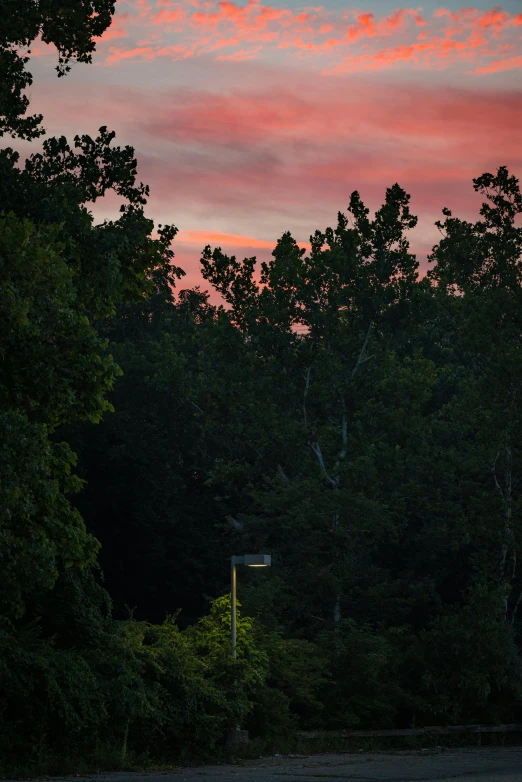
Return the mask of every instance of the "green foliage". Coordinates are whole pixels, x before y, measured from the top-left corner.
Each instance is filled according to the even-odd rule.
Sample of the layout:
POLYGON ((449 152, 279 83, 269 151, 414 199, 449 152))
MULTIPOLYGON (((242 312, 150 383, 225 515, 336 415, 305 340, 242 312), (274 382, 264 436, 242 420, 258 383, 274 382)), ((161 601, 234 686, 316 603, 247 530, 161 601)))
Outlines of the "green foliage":
POLYGON ((450 607, 421 634, 420 650, 426 665, 421 687, 429 712, 437 717, 442 716, 451 723, 462 719, 471 723, 484 721, 509 722, 516 720, 522 700, 522 672, 520 656, 511 627, 497 620, 503 596, 500 591, 493 592, 482 586, 477 586, 472 590, 465 604, 450 607))
POLYGON ((34 747, 34 768, 42 761, 41 752, 50 757, 70 752, 83 757, 103 746, 121 747, 121 752, 153 753, 166 759, 200 757, 219 748, 232 728, 256 707, 266 709, 267 698, 271 701, 267 718, 279 718, 277 694, 267 682, 272 673, 267 650, 259 647, 252 632, 252 620, 238 618, 238 659, 232 660, 230 645, 230 598, 222 598, 212 602, 210 613, 189 629, 181 631, 172 616, 159 626, 133 620, 115 621, 103 610, 104 594, 87 573, 82 576, 71 575, 64 578, 55 589, 54 606, 48 606, 40 622, 16 626, 5 620, 0 633, 0 691, 3 729, 0 735, 0 754, 5 768, 9 758, 22 757, 28 745, 34 747), (67 633, 76 625, 72 638, 82 644, 76 649, 67 642, 67 633), (66 618, 52 616, 58 608, 65 609, 66 618), (45 638, 52 628, 54 635, 45 638), (88 618, 84 613, 88 601, 88 618), (82 638, 82 627, 88 631, 82 638))
POLYGON ((330 680, 323 695, 328 707, 328 714, 325 714, 322 721, 325 727, 333 728, 352 727, 362 724, 378 727, 391 727, 396 724, 398 715, 407 708, 420 705, 419 699, 405 688, 404 673, 409 655, 408 648, 415 640, 411 630, 405 627, 385 630, 375 628, 369 625, 360 625, 352 620, 343 620, 336 631, 322 634, 319 640, 322 647, 329 651, 329 668, 330 680))
POLYGON ((56 227, 39 227, 10 213, 0 218, 0 358, 2 369, 0 384, 0 427, 2 447, 0 461, 0 532, 2 543, 1 593, 3 612, 20 616, 24 609, 24 597, 27 593, 53 587, 59 567, 84 566, 95 561, 98 544, 87 532, 78 511, 66 500, 66 495, 81 489, 81 481, 70 471, 77 461, 67 444, 49 440, 49 435, 57 424, 79 415, 95 421, 110 407, 103 395, 112 383, 118 371, 111 358, 102 356, 105 345, 77 306, 72 272, 65 263, 56 227))
POLYGON ((67 444, 49 441, 47 426, 39 424, 31 424, 26 415, 12 411, 0 414, 1 457, 0 462, 1 477, 0 486, 0 538, 2 547, 0 576, 2 612, 7 616, 20 617, 24 614, 27 597, 53 587, 59 574, 59 568, 82 567, 94 564, 99 544, 86 530, 82 517, 70 503, 66 495, 79 489, 79 479, 70 473, 76 459, 67 444))
POLYGON ((36 225, 27 219, 20 219, 12 213, 0 217, 0 312, 2 379, 0 383, 0 406, 26 414, 31 421, 44 423, 51 428, 78 417, 98 421, 110 406, 103 396, 119 373, 111 357, 103 354, 107 343, 100 338, 85 315, 77 294, 74 271, 66 261, 59 226, 36 225))
POLYGON ((128 146, 123 148, 111 146, 115 134, 102 127, 97 138, 75 136, 73 148, 64 137, 47 139, 43 145, 43 152, 31 155, 25 162, 23 168, 17 166, 19 155, 9 148, 0 151, 0 210, 13 211, 19 218, 28 218, 37 225, 55 225, 60 232, 60 241, 67 266, 73 274, 79 302, 87 314, 99 319, 113 314, 118 301, 138 301, 154 290, 153 273, 167 283, 173 284, 184 272, 172 265, 173 253, 170 245, 178 230, 172 226, 158 226, 157 238, 151 239, 154 223, 145 217, 143 208, 149 192, 148 187, 142 184, 136 185, 136 162, 133 149, 128 146), (96 225, 86 205, 102 197, 111 190, 127 202, 121 205, 119 219, 96 225))

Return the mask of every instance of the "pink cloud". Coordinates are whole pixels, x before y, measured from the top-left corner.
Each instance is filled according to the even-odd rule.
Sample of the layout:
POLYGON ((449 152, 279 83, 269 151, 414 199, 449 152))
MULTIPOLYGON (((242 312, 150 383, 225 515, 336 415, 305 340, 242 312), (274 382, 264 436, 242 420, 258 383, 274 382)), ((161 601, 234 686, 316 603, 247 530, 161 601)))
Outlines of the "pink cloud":
MULTIPOLYGON (((190 147, 207 151, 213 158, 222 156, 221 150, 235 150, 234 154, 257 156, 257 151, 271 151, 278 160, 281 155, 287 168, 293 168, 299 159, 306 168, 308 159, 333 157, 345 149, 350 160, 350 148, 372 147, 377 152, 383 143, 397 155, 397 149, 422 171, 422 161, 435 153, 459 166, 469 155, 487 158, 492 154, 491 138, 496 138, 504 154, 515 160, 521 155, 518 129, 522 123, 522 93, 442 89, 432 90, 413 88, 397 89, 370 87, 352 88, 349 95, 340 95, 336 85, 320 79, 321 86, 304 94, 301 90, 273 86, 266 90, 231 90, 225 93, 181 89, 168 91, 162 96, 149 101, 146 95, 132 91, 119 97, 128 107, 128 120, 146 147, 153 143, 162 149, 190 147)), ((240 165, 234 160, 231 164, 225 154, 225 166, 240 165)), ((125 109, 118 109, 118 116, 125 116, 125 109)), ((107 117, 114 110, 108 106, 107 117)))
POLYGON ((522 68, 522 54, 504 59, 495 61, 486 66, 476 68, 472 73, 481 74, 485 74, 522 68))
MULTIPOLYGON (((236 214, 255 222, 266 212, 279 221, 287 213, 290 228, 297 215, 321 213, 327 209, 331 220, 337 209, 345 207, 350 193, 355 187, 378 205, 385 187, 397 181, 412 194, 414 209, 431 210, 435 220, 450 195, 449 207, 468 208, 473 201, 471 178, 504 163, 516 172, 522 165, 519 130, 522 120, 522 93, 516 92, 483 93, 448 89, 390 89, 362 88, 345 98, 325 86, 309 91, 304 101, 301 91, 275 89, 249 94, 237 91, 224 95, 184 91, 157 101, 167 108, 150 121, 142 120, 152 112, 129 96, 137 111, 133 134, 142 139, 137 151, 144 168, 139 172, 151 185, 153 204, 170 203, 173 210, 193 208, 234 223, 236 214), (153 160, 145 150, 162 150, 153 160)), ((267 245, 250 243, 242 237, 236 243, 269 249, 267 245)), ((247 238, 248 234, 230 231, 234 235, 247 238)))
POLYGON ((134 6, 138 11, 141 16, 146 16, 150 14, 152 7, 148 1, 149 0, 134 0, 134 6))
POLYGON ((374 13, 365 13, 358 16, 356 25, 349 25, 347 31, 347 38, 350 42, 354 42, 358 40, 362 37, 373 37, 377 32, 374 22, 374 13))
MULTIPOLYGON (((367 148, 391 156, 403 166, 406 159, 422 168, 422 161, 434 157, 459 165, 478 156, 486 160, 500 149, 509 159, 518 160, 522 155, 519 130, 522 125, 522 90, 479 89, 475 83, 473 89, 406 85, 402 87, 362 80, 346 91, 343 81, 310 75, 297 79, 281 70, 258 71, 257 87, 237 88, 223 85, 224 72, 219 78, 219 90, 176 88, 149 91, 120 87, 92 86, 92 95, 85 86, 81 94, 64 80, 58 100, 53 81, 49 86, 47 116, 54 117, 50 132, 61 126, 66 128, 90 106, 88 118, 94 130, 102 124, 111 126, 145 151, 153 148, 162 159, 185 149, 223 161, 224 168, 233 169, 246 161, 252 172, 268 170, 272 164, 292 170, 299 166, 304 170, 325 160, 367 148)), ((186 159, 189 170, 194 164, 189 155, 186 159)), ((44 107, 35 103, 35 111, 44 107)), ((224 69, 224 62, 215 66, 224 69)))
MULTIPOLYGON (((148 213, 161 222, 173 221, 182 229, 176 240, 176 259, 192 276, 181 285, 196 284, 199 252, 205 244, 220 245, 228 252, 269 255, 282 231, 289 229, 297 239, 306 239, 316 229, 335 222, 337 210, 346 208, 351 191, 358 189, 370 208, 377 208, 383 202, 385 189, 396 181, 412 195, 412 212, 424 214, 428 232, 444 204, 460 215, 476 214, 480 201, 473 191, 471 178, 505 163, 517 177, 522 173, 522 153, 519 130, 522 124, 522 90, 477 89, 385 84, 360 76, 347 91, 345 80, 308 74, 293 76, 290 70, 249 67, 248 89, 226 85, 227 63, 215 63, 219 89, 155 88, 144 90, 91 84, 80 91, 64 79, 58 99, 54 80, 45 99, 47 126, 52 134, 58 126, 67 136, 82 129, 92 134, 103 123, 116 130, 119 143, 133 143, 139 164, 138 177, 152 187, 148 213)), ((421 232, 420 240, 430 245, 421 232)))
POLYGON ((498 31, 507 27, 521 23, 522 14, 512 15, 504 10, 497 4, 492 8, 482 12, 475 8, 463 8, 457 11, 452 11, 445 8, 436 9, 433 16, 437 18, 446 17, 450 19, 455 23, 467 26, 471 25, 486 29, 493 28, 498 31))
POLYGON ((169 57, 174 59, 178 59, 191 55, 184 46, 167 46, 158 48, 153 45, 146 45, 144 46, 138 46, 129 50, 116 47, 111 47, 111 53, 107 56, 106 61, 109 64, 117 63, 123 60, 135 59, 152 60, 163 57, 169 57))
POLYGON ((128 33, 128 29, 127 26, 129 18, 129 13, 122 13, 124 14, 119 14, 117 18, 113 18, 113 21, 109 28, 105 31, 103 35, 95 40, 105 42, 119 38, 127 37, 128 33))
MULTIPOLYGON (((273 250, 275 246, 275 240, 263 240, 253 237, 227 233, 197 230, 191 231, 182 231, 177 235, 176 244, 187 245, 194 245, 201 249, 208 244, 232 249, 236 248, 241 249, 266 249, 273 250)), ((310 249, 310 244, 301 242, 298 244, 306 249, 310 249)))
POLYGON ((152 18, 152 23, 156 25, 160 25, 171 24, 175 22, 181 22, 185 17, 185 11, 182 9, 172 10, 164 9, 155 14, 152 18))
POLYGON ((510 20, 510 14, 497 7, 496 7, 487 11, 478 18, 478 25, 483 28, 488 28, 492 27, 499 32, 510 20))
MULTIPOLYGON (((429 37, 424 31, 420 33, 417 42, 382 48, 372 53, 348 56, 344 60, 325 70, 326 73, 332 73, 366 71, 373 71, 387 69, 398 63, 405 62, 412 62, 424 68, 431 67, 446 67, 451 63, 469 60, 491 55, 492 51, 486 38, 478 32, 476 28, 472 28, 467 37, 461 40, 455 38, 448 34, 429 37)), ((475 73, 487 71, 476 70, 475 73)), ((503 47, 497 50, 502 51, 503 47)))
MULTIPOLYGON (((132 59, 154 59, 167 56, 174 58, 205 55, 226 48, 232 51, 214 55, 221 60, 238 61, 267 56, 271 51, 318 58, 323 73, 332 73, 381 70, 396 66, 445 68, 454 63, 476 59, 478 68, 474 73, 482 73, 484 57, 502 57, 508 47, 516 44, 509 36, 522 21, 522 14, 513 15, 496 6, 484 12, 470 7, 454 11, 439 7, 429 19, 421 16, 420 9, 400 8, 388 15, 379 17, 371 11, 347 11, 342 14, 321 7, 298 9, 262 5, 261 0, 248 0, 245 6, 231 0, 158 0, 154 8, 145 0, 126 3, 134 9, 135 15, 128 24, 139 24, 140 30, 149 23, 156 31, 161 30, 162 39, 146 36, 149 46, 111 47, 106 59, 109 64, 132 59), (182 36, 176 40, 165 40, 175 34, 182 36), (384 38, 392 38, 393 42, 383 45, 384 38)), ((112 37, 121 37, 124 28, 115 27, 112 37)))
POLYGON ((243 50, 239 50, 227 55, 218 55, 216 59, 219 61, 237 61, 235 62, 250 60, 254 58, 258 51, 259 51, 260 47, 258 47, 249 51, 243 50))
POLYGON ((424 25, 425 23, 422 17, 417 12, 412 9, 398 9, 381 21, 376 21, 373 13, 368 12, 357 15, 356 20, 357 24, 348 26, 347 31, 347 39, 351 44, 363 38, 372 38, 378 36, 384 36, 392 34, 404 28, 408 19, 413 18, 416 25, 424 25))
POLYGON ((196 245, 202 248, 208 244, 217 245, 225 245, 229 247, 235 247, 266 248, 273 249, 273 242, 246 236, 216 232, 197 230, 191 231, 180 231, 175 242, 186 245, 196 245))
MULTIPOLYGON (((350 193, 356 188, 372 210, 383 204, 385 189, 397 181, 412 194, 412 211, 423 216, 425 227, 416 246, 429 249, 432 224, 445 204, 463 216, 476 215, 480 200, 473 190, 471 179, 504 163, 519 177, 522 173, 522 90, 494 90, 485 75, 522 67, 520 44, 522 14, 511 15, 497 6, 487 11, 472 8, 432 13, 400 8, 384 15, 376 2, 371 10, 339 12, 319 7, 291 8, 267 6, 260 0, 160 0, 118 1, 116 22, 99 42, 100 57, 92 81, 52 83, 44 102, 38 103, 39 79, 33 87, 33 110, 44 112, 49 133, 95 132, 101 124, 117 130, 118 143, 135 145, 139 178, 151 185, 151 196, 147 211, 160 222, 174 221, 181 229, 175 243, 176 260, 190 272, 182 287, 202 282, 197 271, 199 254, 204 244, 221 245, 225 251, 269 256, 279 235, 288 228, 299 240, 335 221, 337 210, 346 208, 350 193), (432 77, 420 87, 415 77, 398 87, 398 79, 365 74, 395 68, 441 70, 463 64, 460 84, 470 78, 473 90, 433 84, 432 77), (148 89, 123 87, 130 79, 127 63, 141 60, 140 74, 167 73, 166 79, 150 80, 148 89), (149 66, 160 58, 185 61, 180 69, 149 66), (155 86, 176 83, 190 84, 193 72, 207 89, 155 86), (292 66, 298 57, 306 58, 307 70, 299 74, 292 66), (102 57, 108 65, 121 67, 107 78, 102 57), (269 65, 247 61, 273 56, 269 65), (356 79, 348 79, 342 73, 359 72, 356 79)), ((117 207, 108 199, 96 209, 117 207)))
MULTIPOLYGON (((113 24, 97 42, 108 65, 134 60, 150 61, 167 57, 175 60, 212 55, 218 60, 237 62, 273 56, 307 58, 309 63, 317 62, 317 71, 327 74, 379 71, 397 67, 443 69, 459 63, 474 61, 476 68, 463 73, 479 75, 520 67, 518 56, 521 39, 514 34, 522 24, 522 13, 511 14, 497 5, 484 11, 475 8, 437 9, 428 17, 420 15, 421 9, 399 8, 384 17, 370 11, 346 11, 342 13, 322 7, 288 8, 263 5, 261 0, 247 0, 246 5, 229 0, 119 0, 113 24), (115 46, 110 42, 124 38, 130 39, 128 45, 115 46)), ((47 54, 48 48, 42 48, 36 42, 32 53, 36 56, 47 54)))

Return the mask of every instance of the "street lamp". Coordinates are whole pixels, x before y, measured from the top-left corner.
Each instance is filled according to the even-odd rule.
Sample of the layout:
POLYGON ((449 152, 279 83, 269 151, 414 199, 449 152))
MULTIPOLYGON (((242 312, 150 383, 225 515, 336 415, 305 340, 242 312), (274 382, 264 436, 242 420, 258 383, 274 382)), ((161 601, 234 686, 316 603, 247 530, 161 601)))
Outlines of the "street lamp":
POLYGON ((245 565, 251 567, 264 567, 271 566, 271 555, 265 554, 258 554, 254 555, 231 556, 231 631, 232 657, 236 659, 236 585, 237 581, 236 570, 236 565, 245 565))

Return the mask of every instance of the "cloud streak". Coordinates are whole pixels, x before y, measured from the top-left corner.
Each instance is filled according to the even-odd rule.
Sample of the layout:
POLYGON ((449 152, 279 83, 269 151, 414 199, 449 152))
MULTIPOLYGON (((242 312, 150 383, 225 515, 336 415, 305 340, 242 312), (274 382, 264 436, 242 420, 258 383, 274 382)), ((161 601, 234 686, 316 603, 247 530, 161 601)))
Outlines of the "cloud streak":
MULTIPOLYGON (((274 240, 263 240, 255 237, 211 231, 197 230, 182 231, 177 234, 176 244, 195 246, 201 248, 209 244, 215 246, 220 246, 229 249, 266 249, 273 250, 275 245, 274 240)), ((306 243, 300 243, 300 246, 310 250, 310 245, 306 243)))
MULTIPOLYGON (((187 232, 185 242, 190 246, 200 224, 208 230, 245 238, 260 237, 268 241, 272 230, 282 231, 313 213, 333 215, 347 204, 351 190, 360 188, 371 198, 382 199, 383 188, 397 182, 411 191, 415 207, 438 214, 447 193, 462 206, 470 202, 471 178, 504 163, 515 171, 522 169, 520 130, 522 123, 522 90, 451 88, 447 84, 427 86, 380 84, 367 78, 351 84, 349 91, 343 89, 344 82, 336 77, 293 76, 282 69, 257 72, 257 80, 241 88, 225 85, 223 70, 214 89, 180 87, 151 90, 121 87, 92 87, 92 95, 61 82, 61 98, 54 103, 54 89, 35 109, 42 109, 63 132, 90 104, 88 132, 93 133, 103 123, 116 130, 119 141, 135 145, 141 178, 151 185, 152 203, 162 220, 184 218, 179 227, 187 232)), ((78 125, 73 125, 68 135, 78 132, 78 125)), ((228 65, 222 61, 214 66, 223 69, 228 65)))
MULTIPOLYGON (((498 86, 513 84, 522 63, 522 13, 510 14, 497 5, 487 10, 399 8, 383 13, 376 2, 371 10, 343 10, 321 7, 275 7, 253 0, 241 5, 230 0, 118 0, 115 22, 99 43, 95 63, 86 77, 79 66, 57 87, 50 60, 41 55, 34 64, 51 73, 48 83, 37 78, 32 88, 32 109, 43 112, 50 134, 95 133, 102 124, 116 130, 118 143, 135 146, 139 177, 152 188, 147 212, 160 223, 174 222, 181 229, 175 243, 178 262, 189 272, 184 284, 198 284, 198 255, 205 244, 223 246, 224 252, 269 257, 278 237, 289 229, 298 241, 308 240, 310 233, 335 221, 338 209, 345 209, 355 188, 372 210, 382 205, 386 188, 397 182, 412 195, 412 211, 422 217, 413 246, 425 251, 440 238, 432 225, 445 205, 469 220, 477 216, 480 199, 473 191, 471 179, 505 164, 518 177, 522 172, 522 90, 498 86), (418 73, 401 76, 406 69, 418 73)), ((106 199, 96 212, 117 215, 119 203, 106 199)))
POLYGON ((481 67, 477 67, 473 72, 477 74, 485 74, 517 69, 522 68, 522 54, 515 56, 491 62, 488 66, 481 67))
POLYGON ((455 11, 440 7, 427 17, 420 8, 399 8, 387 15, 379 15, 371 11, 348 10, 343 12, 318 7, 288 8, 265 5, 259 0, 250 0, 244 5, 228 0, 159 0, 149 3, 144 0, 126 0, 123 14, 118 16, 101 41, 106 63, 113 65, 126 61, 165 58, 176 60, 213 54, 217 59, 241 62, 250 59, 263 59, 280 63, 282 58, 306 58, 310 66, 316 66, 325 73, 368 72, 399 67, 446 68, 457 62, 476 63, 475 75, 503 69, 501 65, 495 68, 495 62, 504 63, 506 68, 520 68, 516 52, 511 58, 503 58, 507 47, 520 47, 520 37, 516 34, 522 24, 522 14, 511 14, 497 5, 485 11, 469 7, 455 11), (132 31, 138 27, 149 41, 141 47, 132 41, 132 31), (115 44, 110 41, 127 36, 128 44, 115 44))

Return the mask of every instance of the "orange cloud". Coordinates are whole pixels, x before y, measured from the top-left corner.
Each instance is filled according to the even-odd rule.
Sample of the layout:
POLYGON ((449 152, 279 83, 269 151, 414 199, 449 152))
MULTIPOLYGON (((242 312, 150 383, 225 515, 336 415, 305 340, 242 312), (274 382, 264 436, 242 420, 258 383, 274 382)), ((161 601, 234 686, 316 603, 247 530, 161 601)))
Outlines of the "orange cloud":
POLYGON ((297 238, 330 224, 356 188, 372 210, 382 203, 385 188, 397 181, 412 194, 412 212, 420 211, 430 226, 444 204, 467 216, 479 197, 472 191, 471 178, 504 163, 519 177, 522 172, 522 90, 488 89, 485 75, 522 67, 520 41, 522 14, 511 15, 496 6, 488 11, 469 9, 431 13, 401 9, 384 15, 377 0, 364 11, 337 12, 323 8, 274 8, 265 1, 167 0, 136 4, 117 0, 117 15, 110 36, 99 41, 100 54, 112 65, 123 65, 119 79, 107 79, 101 66, 81 85, 63 80, 58 94, 55 82, 34 79, 35 110, 44 110, 49 133, 95 132, 103 124, 115 129, 120 139, 131 139, 139 162, 138 175, 151 186, 149 211, 158 221, 182 226, 218 227, 220 231, 182 231, 176 240, 176 260, 195 276, 182 284, 197 284, 198 255, 205 244, 221 245, 225 250, 270 256, 278 236, 288 228, 297 238), (177 59, 204 56, 204 66, 193 64, 199 80, 203 72, 207 89, 189 89, 192 64, 187 63, 181 75, 171 66, 166 80, 150 81, 147 89, 124 89, 126 62, 177 59), (475 73, 472 90, 433 86, 431 78, 420 87, 415 78, 398 87, 396 79, 365 78, 364 72, 388 68, 442 68, 465 63, 460 72, 475 73), (317 72, 336 69, 363 73, 355 79, 325 78, 317 72), (306 71, 281 66, 299 56, 309 58, 306 71), (245 60, 273 56, 269 67, 253 66, 245 60), (184 88, 165 87, 171 77, 184 88))
POLYGON ((497 5, 486 11, 470 8, 455 10, 439 8, 429 17, 420 14, 421 9, 399 8, 386 16, 379 16, 371 11, 347 11, 343 13, 319 7, 297 9, 263 5, 261 0, 249 0, 243 5, 233 0, 155 0, 123 0, 130 16, 125 27, 119 21, 100 43, 127 35, 132 25, 140 28, 141 38, 126 47, 110 47, 105 57, 108 64, 134 59, 151 60, 162 57, 177 59, 210 54, 221 61, 241 61, 273 55, 280 61, 283 56, 307 56, 311 62, 318 61, 320 71, 325 74, 381 70, 398 66, 443 68, 459 62, 475 60, 477 66, 473 73, 478 74, 518 67, 516 46, 520 45, 514 36, 515 28, 522 24, 522 14, 511 14, 497 5), (488 66, 484 59, 496 57, 497 65, 488 66), (505 59, 511 48, 514 57, 505 59), (382 40, 392 38, 386 46, 382 40), (142 46, 139 40, 148 42, 142 46))
MULTIPOLYGON (((399 62, 412 62, 425 67, 447 67, 448 63, 464 60, 476 59, 481 56, 491 56, 492 51, 490 43, 480 31, 490 28, 498 33, 506 21, 513 25, 513 19, 503 11, 490 12, 477 16, 474 9, 462 9, 458 12, 451 12, 440 8, 434 15, 438 17, 450 17, 459 23, 469 23, 467 37, 460 39, 455 35, 462 32, 464 26, 443 30, 443 35, 430 35, 424 31, 419 34, 416 42, 383 48, 369 54, 351 55, 332 67, 325 69, 324 73, 333 73, 382 70, 390 67, 399 62)), ((501 61, 508 64, 504 68, 499 66, 498 70, 517 67, 517 57, 501 61)), ((489 69, 478 68, 473 73, 487 73, 489 69)), ((505 50, 506 43, 496 48, 499 54, 505 50)), ((514 23, 519 24, 516 17, 514 23)))
POLYGON ((150 12, 152 8, 148 1, 149 0, 134 0, 134 6, 139 12, 141 16, 147 16, 150 12))
POLYGON ((397 181, 412 194, 412 208, 430 227, 445 204, 466 218, 481 202, 472 189, 471 179, 504 163, 518 177, 522 171, 520 128, 522 124, 522 90, 468 90, 416 85, 410 81, 401 87, 358 78, 347 91, 339 81, 311 75, 292 76, 289 71, 265 69, 263 87, 226 88, 221 78, 217 90, 177 89, 146 90, 94 85, 80 93, 73 84, 57 99, 54 82, 45 116, 68 135, 75 119, 89 106, 87 133, 106 123, 121 137, 134 139, 140 179, 151 184, 149 211, 160 222, 174 221, 179 227, 218 226, 220 231, 181 231, 175 242, 176 262, 196 274, 199 253, 206 244, 223 246, 224 251, 269 256, 279 235, 287 229, 300 239, 334 221, 338 209, 345 209, 351 192, 357 188, 371 210, 382 204, 385 188, 397 181))
MULTIPOLYGON (((212 150, 212 155, 219 158, 228 150, 257 150, 255 157, 269 149, 275 157, 277 149, 290 167, 299 159, 302 167, 308 158, 297 154, 294 150, 312 146, 311 159, 328 157, 327 151, 369 145, 378 149, 381 143, 407 148, 409 159, 418 149, 422 158, 430 148, 451 155, 454 148, 457 161, 471 142, 474 154, 490 154, 492 137, 497 137, 501 127, 501 148, 510 158, 522 153, 518 130, 522 124, 522 93, 517 92, 482 95, 474 91, 444 89, 439 91, 411 87, 407 89, 373 88, 366 94, 366 88, 352 89, 349 96, 339 94, 337 85, 322 79, 321 89, 305 94, 281 87, 255 91, 237 90, 219 94, 206 91, 169 91, 160 103, 164 108, 154 108, 155 100, 149 106, 144 96, 138 97, 131 93, 125 99, 125 105, 133 108, 132 121, 137 128, 132 132, 168 150, 171 144, 180 149, 185 145, 202 150, 212 150)), ((239 165, 237 156, 231 166, 239 165)), ((226 153, 223 157, 231 164, 226 153)))
POLYGON ((227 55, 218 55, 216 59, 219 61, 244 61, 248 60, 253 59, 260 49, 260 46, 254 49, 249 51, 239 50, 227 55))
MULTIPOLYGON (((224 246, 228 248, 240 248, 268 249, 273 250, 276 243, 274 240, 263 240, 248 236, 218 232, 213 232, 198 230, 180 231, 176 238, 176 244, 189 245, 196 245, 201 248, 208 244, 214 246, 224 246)), ((300 242, 299 246, 309 249, 312 247, 309 244, 300 242)))
POLYGON ((347 31, 347 38, 350 42, 354 42, 358 40, 362 37, 371 37, 375 35, 377 31, 374 22, 374 13, 365 13, 358 16, 356 25, 349 25, 347 31))
POLYGON ((357 24, 348 26, 346 34, 347 40, 351 43, 356 42, 362 38, 370 38, 389 35, 403 28, 409 18, 413 18, 416 25, 420 26, 425 24, 424 20, 417 12, 412 9, 398 9, 389 16, 380 21, 375 21, 375 14, 368 12, 356 15, 356 20, 357 24))
POLYGON ((492 8, 482 12, 475 8, 463 8, 457 11, 451 11, 445 8, 437 9, 434 14, 435 19, 444 17, 448 18, 453 22, 455 26, 447 29, 449 34, 457 34, 467 27, 473 27, 477 29, 490 30, 494 33, 499 33, 505 30, 522 23, 522 14, 512 15, 504 10, 497 4, 492 8))
POLYGON ((117 63, 123 60, 133 59, 152 60, 162 57, 170 57, 175 59, 179 59, 190 55, 185 46, 169 46, 158 48, 149 44, 145 46, 138 46, 132 49, 126 50, 115 47, 111 47, 111 53, 106 60, 107 63, 117 63))
POLYGON ((192 245, 194 244, 202 247, 208 244, 215 245, 224 245, 238 247, 267 248, 273 249, 274 242, 262 240, 247 236, 217 232, 213 232, 197 230, 191 231, 180 231, 176 239, 177 243, 192 245))
POLYGON ((481 74, 485 74, 509 70, 513 70, 518 68, 522 68, 522 55, 518 55, 512 57, 492 62, 487 66, 476 68, 472 73, 481 74))
POLYGON ((153 24, 158 25, 170 24, 174 22, 179 22, 185 18, 185 12, 183 9, 171 10, 164 9, 152 17, 153 24))
POLYGON ((487 11, 478 18, 478 25, 483 28, 488 28, 493 27, 497 30, 501 30, 510 19, 510 14, 497 7, 487 11))
POLYGON ((109 28, 102 35, 94 40, 105 42, 119 38, 127 37, 128 33, 127 26, 128 14, 122 14, 116 19, 113 18, 113 21, 109 28))

